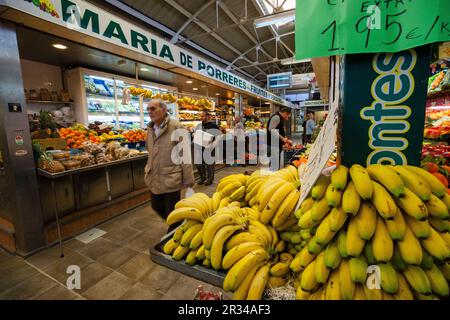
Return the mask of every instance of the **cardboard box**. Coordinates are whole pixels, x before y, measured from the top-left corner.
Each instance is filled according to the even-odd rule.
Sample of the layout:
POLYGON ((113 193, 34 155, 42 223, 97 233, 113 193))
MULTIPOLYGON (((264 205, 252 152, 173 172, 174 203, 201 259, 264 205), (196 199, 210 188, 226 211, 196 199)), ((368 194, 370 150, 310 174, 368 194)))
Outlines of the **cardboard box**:
POLYGON ((52 150, 66 150, 66 139, 60 138, 50 138, 46 139, 34 139, 32 143, 36 143, 40 144, 45 151, 52 150))

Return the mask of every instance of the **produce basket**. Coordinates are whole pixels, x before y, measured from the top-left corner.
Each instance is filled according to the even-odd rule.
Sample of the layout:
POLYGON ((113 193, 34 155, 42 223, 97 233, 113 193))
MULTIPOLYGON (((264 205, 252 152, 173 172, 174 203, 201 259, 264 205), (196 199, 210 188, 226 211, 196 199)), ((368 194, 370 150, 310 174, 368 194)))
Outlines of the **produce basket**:
POLYGON ((56 138, 50 138, 46 139, 33 139, 33 143, 35 143, 40 144, 42 148, 44 151, 51 150, 65 150, 66 148, 66 139, 56 138))
POLYGON ((225 277, 225 273, 219 272, 212 269, 208 269, 198 265, 191 266, 185 263, 185 261, 177 261, 173 260, 171 256, 164 254, 163 249, 162 249, 165 243, 170 240, 175 230, 164 236, 159 243, 154 246, 150 248, 150 256, 152 261, 158 264, 166 267, 170 269, 181 273, 187 275, 196 279, 221 288, 225 277))

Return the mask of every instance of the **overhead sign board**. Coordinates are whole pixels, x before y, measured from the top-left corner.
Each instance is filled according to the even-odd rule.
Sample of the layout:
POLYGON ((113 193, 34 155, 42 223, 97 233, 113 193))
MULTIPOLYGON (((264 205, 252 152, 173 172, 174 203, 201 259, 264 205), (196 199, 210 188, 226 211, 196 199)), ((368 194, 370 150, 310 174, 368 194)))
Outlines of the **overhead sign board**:
POLYGON ((281 73, 271 74, 267 75, 267 89, 273 89, 277 90, 282 89, 289 89, 292 85, 292 72, 285 72, 281 73))
POLYGON ((0 5, 10 7, 52 23, 83 34, 139 53, 175 66, 188 70, 250 94, 282 105, 292 107, 290 102, 218 66, 213 63, 198 56, 153 34, 146 30, 102 9, 84 0, 48 0, 45 5, 36 5, 35 1, 21 0, 0 0, 0 5))

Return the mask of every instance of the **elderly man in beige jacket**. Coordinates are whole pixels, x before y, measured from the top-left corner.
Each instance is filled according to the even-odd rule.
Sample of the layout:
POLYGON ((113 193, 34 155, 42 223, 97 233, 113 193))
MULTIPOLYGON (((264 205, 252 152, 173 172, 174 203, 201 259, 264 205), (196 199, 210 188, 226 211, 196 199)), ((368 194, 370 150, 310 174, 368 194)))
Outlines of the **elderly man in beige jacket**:
POLYGON ((167 106, 161 99, 154 99, 148 103, 147 107, 151 120, 148 129, 147 149, 149 153, 148 160, 145 170, 145 183, 150 188, 151 194, 151 206, 164 220, 173 209, 181 197, 181 189, 194 186, 194 178, 193 169, 191 161, 181 163, 174 163, 172 156, 178 152, 173 152, 174 148, 179 147, 179 141, 172 141, 172 135, 174 131, 178 129, 185 130, 178 121, 171 119, 167 111, 167 106))

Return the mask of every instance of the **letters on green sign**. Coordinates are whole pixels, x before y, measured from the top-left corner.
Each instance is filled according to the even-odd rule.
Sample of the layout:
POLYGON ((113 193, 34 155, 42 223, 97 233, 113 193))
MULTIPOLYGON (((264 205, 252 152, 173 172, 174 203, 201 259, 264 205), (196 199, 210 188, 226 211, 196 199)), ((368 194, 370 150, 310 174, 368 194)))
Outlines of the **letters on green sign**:
POLYGON ((368 146, 373 150, 367 159, 367 165, 377 163, 387 163, 399 165, 407 164, 407 160, 402 151, 408 148, 408 140, 403 137, 404 133, 408 132, 410 128, 410 124, 408 120, 411 115, 411 107, 401 104, 410 98, 415 86, 414 78, 412 73, 417 61, 417 54, 413 49, 396 54, 378 54, 374 56, 372 66, 374 70, 378 75, 372 85, 372 94, 374 101, 371 106, 367 107, 361 109, 360 115, 362 119, 371 121, 371 125, 368 132, 369 138, 368 146))

